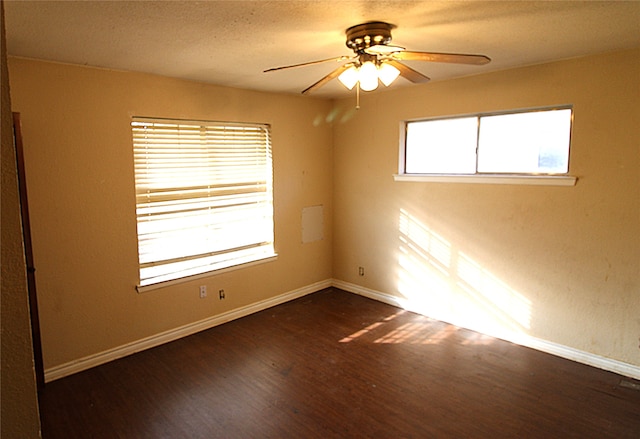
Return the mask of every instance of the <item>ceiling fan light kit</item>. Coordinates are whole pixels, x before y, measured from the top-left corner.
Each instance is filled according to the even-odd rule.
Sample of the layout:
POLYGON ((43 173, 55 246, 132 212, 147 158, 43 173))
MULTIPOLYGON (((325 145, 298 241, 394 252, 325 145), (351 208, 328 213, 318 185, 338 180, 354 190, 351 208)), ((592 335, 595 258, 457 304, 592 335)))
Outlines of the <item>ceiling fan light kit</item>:
POLYGON ((381 82, 386 86, 391 85, 400 74, 399 70, 390 64, 383 62, 378 66, 378 76, 381 82))
POLYGON ((351 65, 350 67, 338 76, 338 79, 347 89, 352 90, 353 88, 359 80, 359 69, 355 65, 351 65))
POLYGON ((359 81, 360 87, 363 91, 371 91, 376 89, 378 85, 378 81, 377 68, 373 61, 366 61, 361 65, 358 77, 359 81))
POLYGON ((366 61, 359 68, 354 64, 338 76, 338 79, 347 89, 352 90, 354 86, 358 83, 360 84, 360 89, 364 91, 370 91, 375 90, 378 86, 378 80, 386 86, 391 85, 400 74, 399 70, 390 64, 383 62, 379 62, 375 63, 371 61, 366 61))
POLYGON ((307 94, 336 78, 349 90, 358 85, 357 90, 370 91, 376 90, 380 81, 386 86, 391 85, 397 77, 401 76, 413 83, 422 83, 429 82, 430 78, 400 62, 400 60, 436 62, 481 65, 490 62, 490 58, 482 55, 406 51, 403 47, 391 45, 391 31, 395 26, 386 22, 371 21, 348 28, 345 32, 346 36, 346 46, 354 51, 355 55, 351 57, 343 56, 264 70, 267 72, 316 64, 331 61, 350 60, 301 92, 307 94))

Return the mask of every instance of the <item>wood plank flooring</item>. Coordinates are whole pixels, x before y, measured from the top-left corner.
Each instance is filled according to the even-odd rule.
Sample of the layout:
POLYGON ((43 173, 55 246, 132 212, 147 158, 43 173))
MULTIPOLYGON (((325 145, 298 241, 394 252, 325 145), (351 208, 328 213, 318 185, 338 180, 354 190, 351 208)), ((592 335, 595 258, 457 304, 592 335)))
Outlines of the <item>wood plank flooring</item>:
POLYGON ((620 386, 620 376, 465 330, 336 289, 331 288, 197 334, 45 385, 41 406, 43 438, 494 438, 640 438, 640 391, 620 386))

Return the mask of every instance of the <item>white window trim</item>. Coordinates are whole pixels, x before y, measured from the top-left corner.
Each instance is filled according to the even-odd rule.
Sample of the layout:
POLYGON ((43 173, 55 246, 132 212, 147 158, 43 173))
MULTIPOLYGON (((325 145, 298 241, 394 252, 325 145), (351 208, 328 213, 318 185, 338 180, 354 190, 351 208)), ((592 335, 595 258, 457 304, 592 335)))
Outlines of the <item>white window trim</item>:
MULTIPOLYGON (((405 172, 406 155, 406 123, 425 119, 402 120, 399 125, 399 152, 398 173, 393 175, 394 181, 399 182, 453 183, 482 184, 530 185, 553 186, 575 186, 579 177, 568 174, 557 175, 551 174, 490 174, 486 173, 466 174, 418 174, 405 172)), ((540 107, 516 110, 520 112, 562 108, 572 108, 572 105, 558 105, 560 106, 540 107)), ((506 114, 510 112, 496 112, 494 113, 476 113, 454 116, 462 117, 498 114, 506 114)), ((569 165, 572 160, 569 156, 569 165)), ((447 116, 438 118, 447 118, 447 116)))
POLYGON ((138 293, 143 293, 167 287, 197 280, 237 270, 270 262, 277 260, 277 253, 275 253, 271 256, 266 256, 266 257, 242 264, 235 265, 195 275, 180 278, 172 280, 143 286, 137 284, 135 288, 138 293))
POLYGON ((479 174, 468 175, 456 174, 394 174, 394 180, 400 182, 422 182, 447 183, 496 184, 527 185, 562 186, 575 186, 578 177, 567 175, 525 175, 479 174))

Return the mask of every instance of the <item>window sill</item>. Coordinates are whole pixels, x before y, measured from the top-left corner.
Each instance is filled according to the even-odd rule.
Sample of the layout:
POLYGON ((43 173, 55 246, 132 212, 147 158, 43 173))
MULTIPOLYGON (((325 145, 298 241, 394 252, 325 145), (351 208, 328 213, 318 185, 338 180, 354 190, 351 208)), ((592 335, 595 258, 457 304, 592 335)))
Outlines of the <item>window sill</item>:
POLYGON ((145 285, 137 285, 135 288, 138 293, 142 293, 174 285, 188 282, 217 275, 224 273, 257 265, 277 260, 277 254, 273 254, 268 256, 248 262, 234 265, 227 267, 218 269, 180 278, 157 283, 145 285))
POLYGON ((534 185, 557 186, 575 186, 578 178, 574 176, 538 175, 511 175, 493 174, 471 175, 447 174, 394 174, 394 181, 415 182, 457 183, 486 184, 534 185))

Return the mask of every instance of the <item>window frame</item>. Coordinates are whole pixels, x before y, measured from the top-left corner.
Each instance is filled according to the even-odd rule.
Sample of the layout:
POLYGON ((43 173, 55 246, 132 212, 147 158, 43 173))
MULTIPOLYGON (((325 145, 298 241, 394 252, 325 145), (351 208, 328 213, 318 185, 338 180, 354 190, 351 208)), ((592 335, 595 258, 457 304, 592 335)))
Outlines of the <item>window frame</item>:
POLYGON ((573 137, 574 113, 573 105, 569 104, 551 106, 527 108, 489 112, 483 112, 402 120, 400 124, 398 173, 393 175, 395 181, 419 182, 456 183, 503 184, 545 185, 556 186, 574 186, 577 181, 577 177, 570 174, 572 141, 573 137), (407 125, 413 122, 447 120, 465 118, 477 118, 479 123, 482 117, 528 113, 571 109, 571 120, 570 124, 567 173, 520 173, 516 172, 504 173, 490 173, 478 171, 478 147, 481 140, 477 139, 475 159, 476 165, 474 173, 406 173, 407 125))
MULTIPOLYGON (((273 189, 273 175, 274 171, 270 124, 263 123, 215 121, 207 120, 166 118, 140 116, 131 116, 130 121, 134 167, 134 193, 136 197, 136 236, 138 260, 138 283, 135 287, 139 293, 276 260, 277 256, 275 248, 275 215, 273 189), (152 212, 167 204, 164 198, 158 205, 151 201, 154 193, 167 194, 180 191, 185 193, 172 201, 174 207, 165 214, 157 213, 161 218, 155 221, 164 222, 163 215, 175 216, 174 210, 184 213, 189 221, 193 223, 193 203, 208 202, 208 207, 199 208, 206 220, 202 225, 205 236, 211 236, 209 230, 225 226, 225 214, 207 214, 216 211, 218 205, 225 211, 241 212, 245 206, 253 205, 239 199, 231 204, 219 204, 230 197, 232 187, 239 198, 255 193, 256 212, 262 210, 260 219, 268 240, 257 241, 251 245, 256 251, 245 254, 249 247, 238 243, 218 248, 209 246, 205 253, 201 253, 202 248, 191 248, 190 253, 171 257, 167 259, 143 260, 141 242, 146 239, 145 232, 140 231, 140 224, 145 224, 145 212, 152 212), (180 269, 173 275, 150 276, 142 273, 145 267, 167 265, 180 260, 184 261, 195 260, 209 261, 208 263, 180 269), (166 167, 164 159, 175 166, 180 162, 187 163, 180 166, 169 168, 169 172, 179 170, 187 179, 168 185, 162 180, 160 185, 152 182, 157 176, 158 169, 166 167), (166 126, 170 133, 168 138, 152 141, 146 146, 140 135, 140 124, 157 124, 154 129, 166 126), (223 154, 220 159, 230 161, 231 173, 220 174, 219 159, 206 159, 212 154, 223 154), (258 170, 258 179, 240 180, 233 174, 239 170, 258 170), (238 140, 238 132, 243 142, 252 142, 238 152, 229 152, 229 146, 238 140), (142 157, 142 150, 150 148, 161 151, 164 140, 170 152, 152 152, 152 157, 142 157), (148 174, 149 161, 163 160, 155 169, 156 173, 148 174), (192 136, 189 140, 181 140, 185 130, 191 129, 192 136), (174 150, 184 145, 185 155, 176 156, 174 150), (224 195, 214 195, 217 186, 223 188, 224 195), (256 185, 252 192, 246 192, 247 184, 256 185), (207 181, 208 188, 202 194, 202 181, 207 181), (242 160, 242 168, 237 168, 240 156, 242 160), (199 194, 192 195, 193 189, 201 190, 199 194), (194 172, 200 172, 199 177, 192 177, 194 172), (245 163, 247 159, 251 160, 247 168, 245 163), (236 255, 226 258, 220 255, 236 255), (204 160, 198 158, 204 153, 204 160), (225 180, 219 180, 221 174, 225 180), (146 169, 139 173, 139 168, 146 169), (250 139, 257 138, 259 142, 250 139), (186 203, 191 207, 185 208, 186 203)), ((146 232, 157 236, 157 231, 146 232)), ((160 234, 171 233, 172 228, 160 234)), ((233 222, 226 222, 227 226, 232 226, 233 222)), ((198 241, 202 242, 202 238, 198 235, 198 241)), ((165 174, 169 179, 176 178, 165 174)), ((210 243, 221 242, 215 239, 210 243)))

